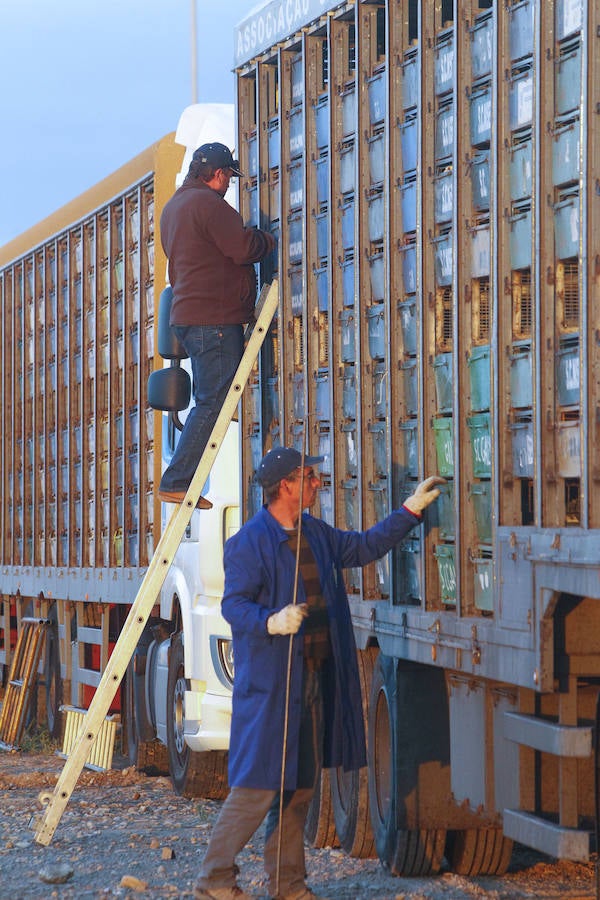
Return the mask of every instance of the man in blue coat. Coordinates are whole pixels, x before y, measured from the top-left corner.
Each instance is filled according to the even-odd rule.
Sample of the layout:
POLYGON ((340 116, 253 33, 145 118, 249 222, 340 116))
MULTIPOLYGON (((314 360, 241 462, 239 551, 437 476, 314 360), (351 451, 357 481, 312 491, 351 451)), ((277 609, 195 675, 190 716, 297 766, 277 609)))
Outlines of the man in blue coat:
POLYGON ((341 531, 301 511, 314 505, 321 480, 312 468, 324 458, 303 456, 294 448, 279 447, 267 452, 256 474, 265 492, 265 506, 226 543, 224 555, 225 581, 222 611, 232 630, 235 667, 229 759, 229 793, 214 828, 195 891, 195 900, 240 900, 250 897, 237 886, 235 858, 267 816, 264 858, 270 896, 283 900, 315 900, 316 896, 305 884, 304 824, 321 766, 354 770, 366 764, 365 738, 356 649, 342 569, 365 565, 387 553, 421 520, 421 513, 439 494, 440 478, 434 476, 422 481, 401 508, 365 532, 341 531), (283 803, 280 798, 284 747, 283 803))

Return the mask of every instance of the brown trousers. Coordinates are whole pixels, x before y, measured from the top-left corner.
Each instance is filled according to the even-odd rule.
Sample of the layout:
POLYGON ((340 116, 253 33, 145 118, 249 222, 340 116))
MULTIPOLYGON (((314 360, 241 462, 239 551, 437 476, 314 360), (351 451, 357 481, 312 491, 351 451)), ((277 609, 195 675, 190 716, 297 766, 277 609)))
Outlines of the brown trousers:
POLYGON ((212 832, 197 884, 204 889, 233 886, 236 882, 237 867, 234 860, 267 816, 263 864, 268 880, 268 890, 272 897, 296 891, 305 884, 304 825, 322 763, 323 729, 323 709, 320 671, 310 671, 305 668, 303 686, 303 702, 299 741, 298 788, 284 792, 278 893, 276 883, 279 834, 280 791, 233 787, 223 805, 212 832))

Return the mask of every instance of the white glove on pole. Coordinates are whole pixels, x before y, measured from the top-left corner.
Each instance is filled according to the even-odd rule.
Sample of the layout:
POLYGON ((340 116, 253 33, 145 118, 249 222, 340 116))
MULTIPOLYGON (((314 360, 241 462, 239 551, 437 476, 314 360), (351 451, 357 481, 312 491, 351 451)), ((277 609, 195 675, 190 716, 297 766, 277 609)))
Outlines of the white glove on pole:
POLYGON ((440 495, 440 491, 437 485, 446 483, 445 479, 439 476, 431 476, 418 484, 413 494, 405 500, 403 505, 415 514, 420 515, 422 511, 434 501, 440 495))
POLYGON ((270 635, 285 635, 296 634, 300 628, 303 620, 308 614, 307 604, 289 604, 277 612, 272 614, 267 620, 267 630, 270 635))

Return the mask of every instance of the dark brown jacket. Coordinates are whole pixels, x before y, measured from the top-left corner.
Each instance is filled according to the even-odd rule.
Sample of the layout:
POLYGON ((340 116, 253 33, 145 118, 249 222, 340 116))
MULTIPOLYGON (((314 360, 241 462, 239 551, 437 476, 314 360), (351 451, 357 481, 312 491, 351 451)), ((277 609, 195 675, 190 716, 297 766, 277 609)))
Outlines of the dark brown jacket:
POLYGON ((248 322, 252 316, 256 295, 256 275, 252 264, 261 260, 273 249, 275 241, 271 234, 257 229, 244 227, 242 217, 214 190, 201 180, 188 178, 165 205, 160 221, 161 241, 169 262, 169 280, 174 293, 170 321, 172 325, 239 324, 248 322))

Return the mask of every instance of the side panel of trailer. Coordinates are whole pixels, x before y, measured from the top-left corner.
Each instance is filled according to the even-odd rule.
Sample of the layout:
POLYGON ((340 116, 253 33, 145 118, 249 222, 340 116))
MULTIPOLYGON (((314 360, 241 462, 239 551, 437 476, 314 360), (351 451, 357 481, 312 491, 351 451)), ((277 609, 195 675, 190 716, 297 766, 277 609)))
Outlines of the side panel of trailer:
POLYGON ((280 240, 273 264, 283 290, 279 316, 243 409, 243 517, 263 502, 252 473, 265 450, 280 442, 325 454, 318 514, 341 528, 367 528, 396 506, 426 474, 438 473, 448 480, 435 512, 396 550, 374 566, 346 573, 358 644, 380 648, 369 712, 371 787, 372 818, 380 855, 402 872, 410 868, 411 840, 423 828, 436 846, 448 830, 458 872, 479 839, 464 836, 487 828, 499 833, 485 871, 507 865, 502 832, 558 856, 585 857, 593 804, 590 730, 600 671, 600 534, 597 495, 599 430, 598 267, 592 241, 599 214, 595 92, 599 68, 598 3, 579 0, 509 3, 394 0, 296 5, 288 23, 285 5, 274 0, 242 22, 236 38, 240 160, 247 177, 241 185, 241 209, 247 221, 272 230, 280 240), (387 749, 396 760, 392 784, 384 784, 375 757, 387 749), (401 723, 421 718, 423 725, 412 732, 401 723))

